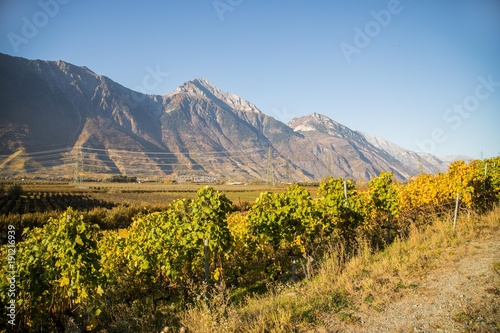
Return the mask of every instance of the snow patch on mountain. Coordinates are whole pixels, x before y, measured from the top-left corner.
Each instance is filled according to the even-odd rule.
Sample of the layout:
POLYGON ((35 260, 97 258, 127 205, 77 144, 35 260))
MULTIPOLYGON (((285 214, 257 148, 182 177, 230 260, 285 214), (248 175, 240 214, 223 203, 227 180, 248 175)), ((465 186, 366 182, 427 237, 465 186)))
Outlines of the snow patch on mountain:
POLYGON ((327 134, 331 136, 344 138, 349 137, 354 137, 357 133, 345 126, 336 122, 328 117, 317 113, 313 113, 313 114, 306 116, 295 118, 291 120, 288 124, 294 131, 299 132, 311 132, 316 131, 322 133, 327 134))
POLYGON ((299 125, 294 128, 294 131, 299 132, 308 132, 314 131, 318 130, 314 127, 309 125, 299 125))

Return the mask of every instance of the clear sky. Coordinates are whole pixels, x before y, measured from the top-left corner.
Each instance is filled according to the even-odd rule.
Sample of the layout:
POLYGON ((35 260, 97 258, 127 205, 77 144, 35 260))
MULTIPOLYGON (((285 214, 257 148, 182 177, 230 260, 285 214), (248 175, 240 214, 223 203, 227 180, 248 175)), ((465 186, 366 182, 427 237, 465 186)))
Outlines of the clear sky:
POLYGON ((463 154, 476 158, 500 155, 500 0, 357 0, 176 0, 110 1, 42 0, 36 1, 0 0, 0 52, 31 59, 60 60, 87 67, 127 87, 149 93, 166 94, 187 80, 204 77, 221 89, 233 92, 254 103, 265 113, 285 122, 294 117, 319 112, 353 129, 383 137, 408 149, 431 152, 438 155, 463 154), (156 72, 156 80, 150 81, 151 72, 156 72))

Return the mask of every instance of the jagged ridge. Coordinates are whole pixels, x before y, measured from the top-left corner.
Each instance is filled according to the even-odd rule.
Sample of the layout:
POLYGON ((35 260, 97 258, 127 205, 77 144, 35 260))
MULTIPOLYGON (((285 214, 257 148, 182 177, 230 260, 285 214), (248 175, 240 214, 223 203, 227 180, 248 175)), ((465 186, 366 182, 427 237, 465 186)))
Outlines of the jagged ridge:
POLYGON ((232 93, 224 92, 203 78, 189 81, 164 96, 140 94, 84 67, 78 67, 62 61, 32 61, 0 54, 0 121, 0 173, 4 176, 14 176, 28 173, 41 176, 70 177, 74 174, 93 176, 119 173, 147 178, 192 174, 231 179, 259 179, 289 181, 306 181, 331 175, 365 180, 373 177, 383 170, 393 171, 401 180, 419 172, 417 162, 424 166, 419 169, 436 171, 441 162, 431 155, 425 156, 401 149, 386 141, 350 129, 322 115, 314 114, 292 120, 288 125, 268 116, 252 103, 232 93))

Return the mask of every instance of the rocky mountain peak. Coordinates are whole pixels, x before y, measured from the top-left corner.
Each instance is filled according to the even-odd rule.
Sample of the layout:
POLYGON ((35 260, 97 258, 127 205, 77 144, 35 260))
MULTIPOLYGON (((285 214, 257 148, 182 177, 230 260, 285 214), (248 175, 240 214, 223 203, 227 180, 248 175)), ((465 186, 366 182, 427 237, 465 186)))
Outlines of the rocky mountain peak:
POLYGON ((431 156, 422 156, 395 146, 385 140, 354 131, 318 113, 294 119, 286 125, 264 114, 252 103, 233 93, 223 91, 203 77, 183 83, 174 91, 162 97, 134 92, 104 76, 98 75, 87 68, 60 61, 31 60, 0 54, 0 103, 0 154, 7 158, 0 159, 0 175, 12 176, 30 173, 65 178, 72 177, 75 171, 74 164, 83 165, 80 173, 90 177, 113 174, 137 175, 145 178, 200 175, 230 179, 264 179, 269 176, 269 147, 273 152, 273 178, 288 182, 318 179, 328 176, 348 177, 367 180, 377 175, 382 170, 393 171, 398 178, 403 179, 423 171, 435 171, 442 162, 431 156), (61 147, 55 155, 48 147, 61 147))
POLYGON ((171 93, 165 96, 168 97, 177 94, 182 94, 182 93, 193 96, 205 98, 218 102, 217 104, 226 109, 232 109, 237 111, 261 113, 261 111, 252 103, 242 98, 234 93, 226 92, 218 88, 205 78, 199 78, 184 83, 171 93))

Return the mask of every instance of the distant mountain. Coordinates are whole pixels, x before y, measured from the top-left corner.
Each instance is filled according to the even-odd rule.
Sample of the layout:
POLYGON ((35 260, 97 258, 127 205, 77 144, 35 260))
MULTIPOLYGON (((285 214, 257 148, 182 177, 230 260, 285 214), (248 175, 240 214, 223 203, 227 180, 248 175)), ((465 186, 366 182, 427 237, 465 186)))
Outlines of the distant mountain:
POLYGON ((62 61, 29 60, 0 54, 0 176, 34 176, 48 178, 94 177, 99 179, 116 173, 144 178, 184 177, 219 178, 234 180, 307 181, 329 176, 347 177, 366 180, 375 176, 383 170, 392 171, 400 180, 421 172, 436 172, 445 164, 433 156, 408 151, 382 139, 354 131, 324 116, 316 114, 294 119, 287 125, 265 114, 252 103, 232 93, 224 92, 203 78, 188 81, 164 96, 142 94, 126 88, 106 77, 97 74, 85 67, 78 67, 62 61))
POLYGON ((79 67, 60 61, 31 61, 0 54, 0 153, 5 158, 0 162, 1 174, 6 175, 31 175, 73 176, 77 166, 82 170, 92 171, 96 170, 103 173, 125 173, 137 163, 154 166, 155 162, 144 153, 133 154, 133 160, 120 158, 115 150, 152 151, 166 151, 161 139, 161 126, 157 119, 163 111, 161 97, 153 96, 141 96, 103 76, 98 75, 84 67, 79 67), (83 151, 75 147, 84 147, 83 151))
POLYGON ((422 173, 433 174, 439 172, 445 172, 448 165, 445 161, 429 153, 415 152, 405 149, 397 145, 382 138, 365 133, 360 133, 364 136, 367 141, 376 147, 384 151, 392 157, 411 169, 411 175, 422 173))
POLYGON ((474 159, 470 157, 465 155, 446 155, 439 158, 445 163, 449 164, 453 162, 461 160, 464 161, 471 161, 474 159))
MULTIPOLYGON (((378 174, 383 170, 393 172, 398 178, 405 179, 420 172, 419 167, 422 163, 430 170, 431 166, 415 153, 415 158, 408 158, 412 153, 385 140, 353 130, 326 117, 315 113, 311 115, 294 119, 288 123, 296 131, 303 134, 309 141, 308 147, 321 162, 316 168, 316 174, 337 174, 346 177, 369 179, 378 174)), ((430 171, 433 173, 439 170, 437 166, 430 171)), ((307 167, 308 166, 299 164, 299 166, 307 167)), ((436 165, 440 160, 436 159, 436 165)))

